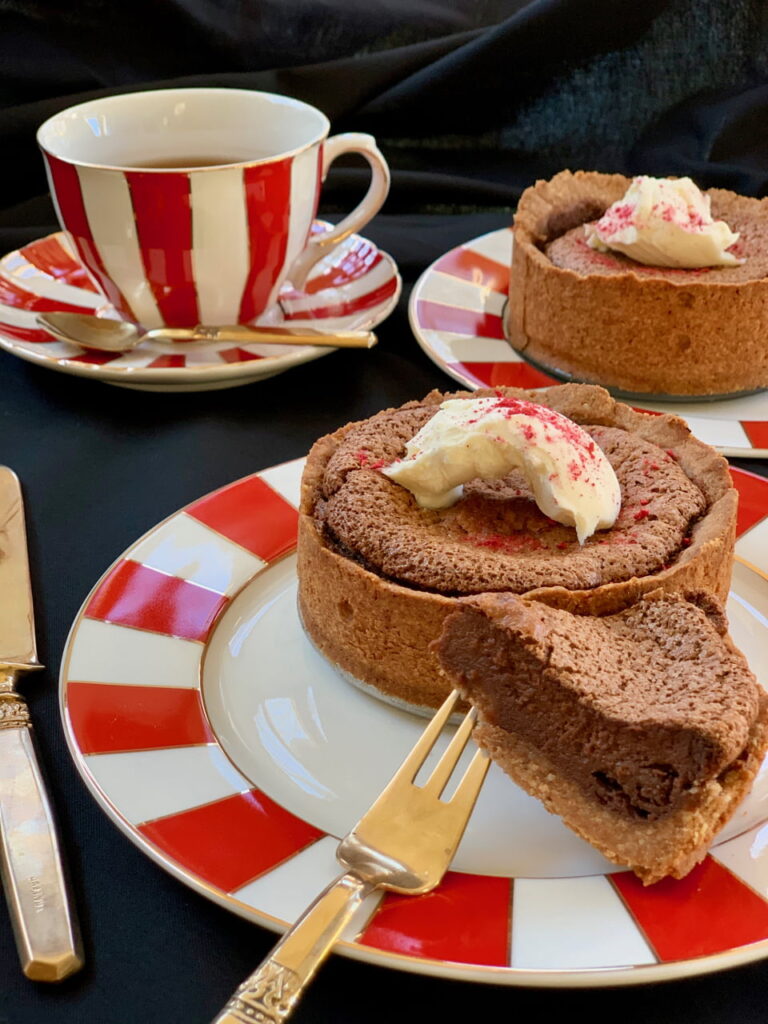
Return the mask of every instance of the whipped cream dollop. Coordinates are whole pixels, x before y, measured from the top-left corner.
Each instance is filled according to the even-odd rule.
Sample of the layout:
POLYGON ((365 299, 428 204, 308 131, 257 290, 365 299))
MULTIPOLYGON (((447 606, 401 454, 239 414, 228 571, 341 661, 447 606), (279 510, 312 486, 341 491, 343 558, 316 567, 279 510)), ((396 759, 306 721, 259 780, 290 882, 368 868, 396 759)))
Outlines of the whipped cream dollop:
POLYGON ((710 210, 710 197, 702 193, 690 178, 666 179, 640 176, 634 178, 623 198, 611 205, 599 221, 585 227, 588 245, 602 251, 615 250, 642 264, 653 266, 691 269, 718 266, 733 266, 745 262, 726 250, 740 238, 724 221, 713 221, 710 210))
POLYGON ((597 530, 612 527, 618 515, 621 502, 620 486, 610 462, 590 435, 571 420, 549 408, 526 401, 501 397, 487 397, 475 399, 456 399, 443 402, 438 411, 406 445, 406 456, 381 470, 385 475, 412 492, 419 505, 434 509, 447 507, 462 498, 463 483, 477 478, 490 479, 504 477, 515 467, 522 471, 542 512, 553 520, 576 528, 580 544, 597 530))

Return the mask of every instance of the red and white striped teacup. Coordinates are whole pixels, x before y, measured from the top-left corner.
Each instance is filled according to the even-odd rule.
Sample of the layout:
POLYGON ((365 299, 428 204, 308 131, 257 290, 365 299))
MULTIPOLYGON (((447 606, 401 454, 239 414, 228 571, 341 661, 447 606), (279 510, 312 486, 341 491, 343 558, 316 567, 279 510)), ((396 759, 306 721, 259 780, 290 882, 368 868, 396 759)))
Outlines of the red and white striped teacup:
POLYGON ((342 240, 365 225, 382 206, 389 188, 388 167, 370 134, 348 133, 328 138, 329 121, 313 106, 284 96, 240 89, 193 88, 139 92, 91 101, 69 108, 47 120, 37 132, 58 217, 93 280, 122 317, 146 327, 250 322, 273 304, 286 279, 300 289, 313 266, 342 240), (311 233, 322 182, 330 164, 340 153, 362 153, 372 168, 372 181, 362 202, 333 229, 311 233))

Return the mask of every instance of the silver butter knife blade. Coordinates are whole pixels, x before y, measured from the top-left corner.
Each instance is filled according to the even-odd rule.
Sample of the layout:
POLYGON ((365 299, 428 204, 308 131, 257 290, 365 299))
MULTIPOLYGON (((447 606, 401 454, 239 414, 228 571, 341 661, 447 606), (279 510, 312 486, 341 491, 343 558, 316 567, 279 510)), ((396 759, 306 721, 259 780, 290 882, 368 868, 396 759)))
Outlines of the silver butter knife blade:
POLYGON ((27 671, 42 668, 37 659, 32 596, 22 498, 19 480, 10 469, 0 466, 0 871, 23 972, 36 981, 59 981, 80 968, 83 962, 79 933, 68 896, 54 820, 32 740, 32 730, 26 703, 15 687, 18 677, 27 671))
POLYGON ((0 467, 0 663, 7 666, 16 666, 21 669, 38 668, 31 583, 28 563, 26 535, 23 504, 19 481, 15 473, 7 467, 0 467))

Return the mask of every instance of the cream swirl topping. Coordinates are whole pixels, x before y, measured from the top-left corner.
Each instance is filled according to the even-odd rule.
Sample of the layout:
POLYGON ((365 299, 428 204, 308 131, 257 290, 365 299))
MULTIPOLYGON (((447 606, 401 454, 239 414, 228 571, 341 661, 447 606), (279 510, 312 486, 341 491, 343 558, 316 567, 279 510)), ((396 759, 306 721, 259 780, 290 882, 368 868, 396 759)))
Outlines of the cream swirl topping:
POLYGON ((621 490, 612 465, 589 434, 568 418, 546 407, 518 399, 499 397, 476 398, 444 401, 437 412, 406 445, 406 456, 381 470, 389 478, 411 491, 419 505, 434 509, 448 507, 461 498, 464 483, 477 478, 492 479, 503 477, 516 467, 523 472, 541 511, 553 520, 576 528, 580 544, 597 530, 613 526, 621 506, 621 490))
POLYGON ((690 269, 717 266, 733 266, 745 262, 727 250, 740 238, 724 221, 713 221, 710 208, 710 197, 702 193, 690 178, 666 179, 641 176, 634 178, 622 199, 611 205, 597 222, 585 226, 588 245, 602 251, 615 250, 644 265, 690 269))

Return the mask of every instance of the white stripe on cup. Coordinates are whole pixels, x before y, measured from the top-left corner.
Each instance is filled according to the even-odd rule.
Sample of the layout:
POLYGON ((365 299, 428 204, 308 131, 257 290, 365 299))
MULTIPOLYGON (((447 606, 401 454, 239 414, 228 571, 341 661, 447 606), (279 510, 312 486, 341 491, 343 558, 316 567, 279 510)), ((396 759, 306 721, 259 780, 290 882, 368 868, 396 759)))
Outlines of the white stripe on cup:
POLYGON ((192 220, 192 261, 198 299, 199 316, 202 323, 212 325, 236 322, 243 292, 248 277, 250 254, 246 204, 242 168, 190 173, 192 220))
POLYGON ((270 294, 268 306, 276 302, 284 278, 303 249, 314 217, 314 203, 320 155, 320 147, 314 146, 304 152, 294 156, 291 169, 290 209, 289 231, 284 262, 277 279, 278 282, 270 294))
POLYGON ((139 321, 151 324, 164 323, 145 273, 139 244, 130 193, 126 179, 121 172, 106 173, 102 170, 78 166, 77 172, 79 177, 83 201, 94 243, 98 249, 107 274, 117 285, 139 321))

